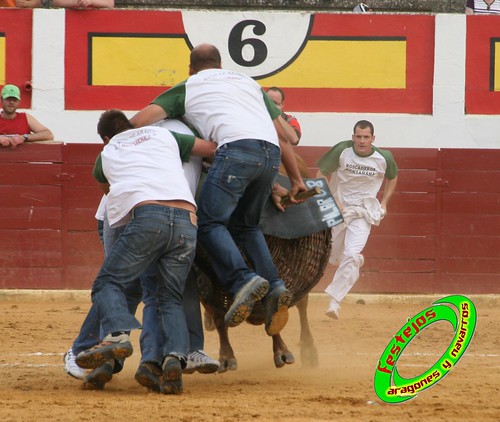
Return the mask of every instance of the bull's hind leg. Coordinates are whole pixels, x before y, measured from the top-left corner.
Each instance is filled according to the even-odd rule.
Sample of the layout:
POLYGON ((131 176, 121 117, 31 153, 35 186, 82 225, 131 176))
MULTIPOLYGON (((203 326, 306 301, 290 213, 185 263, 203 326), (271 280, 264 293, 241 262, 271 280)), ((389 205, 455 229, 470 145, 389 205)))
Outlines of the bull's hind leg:
POLYGON ((283 367, 286 364, 293 364, 295 361, 293 354, 289 351, 287 346, 279 334, 272 336, 273 345, 274 361, 276 367, 279 368, 283 367))
POLYGON ((237 370, 237 360, 235 357, 234 352, 230 343, 228 333, 228 328, 224 321, 224 314, 216 311, 213 315, 213 322, 216 328, 219 335, 220 346, 219 355, 220 366, 217 372, 225 372, 228 370, 237 370))
POLYGON ((297 302, 296 306, 299 312, 301 332, 300 337, 301 361, 303 366, 312 367, 318 367, 318 353, 316 348, 314 344, 314 340, 310 328, 307 315, 308 295, 306 295, 298 302, 297 302))

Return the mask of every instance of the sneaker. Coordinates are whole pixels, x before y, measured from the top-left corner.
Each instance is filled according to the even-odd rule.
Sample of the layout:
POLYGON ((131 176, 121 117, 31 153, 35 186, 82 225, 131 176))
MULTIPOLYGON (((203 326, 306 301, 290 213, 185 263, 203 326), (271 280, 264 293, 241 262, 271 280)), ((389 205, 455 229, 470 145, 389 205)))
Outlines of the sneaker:
POLYGON ((88 390, 103 390, 106 383, 110 381, 113 375, 114 369, 115 359, 110 359, 100 366, 91 371, 85 378, 83 385, 83 389, 88 390))
POLYGON ((86 373, 84 369, 78 366, 75 361, 76 357, 71 348, 64 354, 63 361, 64 359, 64 369, 67 374, 77 379, 84 379, 86 373))
POLYGON ((104 364, 107 361, 113 359, 123 359, 129 357, 133 352, 132 344, 129 339, 129 335, 125 333, 121 333, 121 334, 114 336, 110 334, 104 338, 101 343, 90 349, 81 352, 77 355, 76 360, 77 365, 83 368, 97 368, 104 364))
POLYGON ((338 320, 339 318, 340 305, 335 299, 331 299, 328 309, 326 313, 327 316, 333 319, 338 320))
POLYGON ((167 356, 163 363, 163 381, 161 385, 161 394, 180 394, 183 392, 182 371, 181 364, 180 360, 175 357, 171 356, 167 356))
POLYGON ((183 374, 191 374, 197 371, 198 372, 204 374, 208 374, 216 372, 220 366, 220 362, 210 357, 202 350, 198 350, 189 354, 187 358, 187 366, 183 370, 183 374))
POLYGON ((230 327, 234 327, 246 320, 251 313, 255 302, 263 298, 269 290, 269 285, 268 281, 259 276, 254 276, 251 280, 236 293, 233 303, 225 315, 225 324, 230 327))
POLYGON ((162 370, 159 364, 155 362, 142 362, 139 366, 135 374, 135 378, 137 382, 141 385, 145 387, 149 390, 155 392, 160 392, 161 388, 160 387, 161 383, 160 378, 162 375, 162 370))
POLYGON ((285 327, 288 320, 288 308, 290 307, 292 300, 292 293, 284 286, 279 286, 271 291, 264 301, 265 309, 265 327, 266 333, 270 336, 277 335, 285 327))

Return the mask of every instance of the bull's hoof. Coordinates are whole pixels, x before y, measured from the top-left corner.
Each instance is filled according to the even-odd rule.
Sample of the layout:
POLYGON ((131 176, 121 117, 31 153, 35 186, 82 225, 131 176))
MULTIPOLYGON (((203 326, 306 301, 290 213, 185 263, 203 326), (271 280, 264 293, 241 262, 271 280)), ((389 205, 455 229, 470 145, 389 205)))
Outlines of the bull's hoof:
POLYGON ((227 371, 232 371, 237 370, 237 359, 233 357, 234 358, 225 358, 219 357, 220 365, 218 370, 219 374, 227 371))
POLYGON ((312 344, 302 344, 301 347, 301 361, 302 365, 306 367, 313 368, 317 367, 319 362, 318 353, 316 347, 312 344))
POLYGON ((288 351, 282 352, 284 353, 279 352, 274 354, 274 361, 276 368, 280 368, 284 366, 286 364, 291 364, 295 363, 295 359, 292 353, 288 351))

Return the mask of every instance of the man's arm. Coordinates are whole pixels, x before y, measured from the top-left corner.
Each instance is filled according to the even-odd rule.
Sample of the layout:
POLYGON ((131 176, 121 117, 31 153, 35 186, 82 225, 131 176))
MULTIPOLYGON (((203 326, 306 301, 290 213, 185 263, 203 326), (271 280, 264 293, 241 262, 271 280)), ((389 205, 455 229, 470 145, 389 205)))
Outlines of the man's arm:
POLYGON ((208 158, 212 158, 215 153, 217 147, 216 143, 199 138, 195 136, 195 141, 193 147, 191 151, 191 155, 204 157, 208 158))
POLYGON ((156 104, 149 104, 137 113, 130 119, 130 123, 136 128, 141 127, 155 123, 168 117, 167 114, 163 108, 156 104))
POLYGON ((290 194, 290 202, 295 203, 300 202, 294 199, 295 195, 299 192, 308 190, 304 183, 297 164, 292 146, 290 143, 280 137, 279 139, 281 151, 281 161, 285 167, 286 171, 291 183, 290 194))
POLYGON ((32 133, 28 135, 28 141, 32 142, 39 141, 44 141, 53 140, 54 138, 53 134, 50 129, 49 129, 36 120, 37 119, 27 113, 27 119, 30 129, 32 133))
POLYGON ((397 183, 397 176, 392 179, 386 179, 386 183, 385 181, 383 196, 381 202, 381 206, 384 212, 384 214, 387 214, 387 205, 395 190, 397 183))
POLYGON ((102 183, 98 182, 99 185, 101 189, 104 193, 105 194, 107 195, 109 192, 109 187, 110 187, 109 183, 102 183))
POLYGON ((281 115, 274 119, 273 122, 279 139, 287 142, 292 145, 297 145, 299 141, 297 134, 291 125, 286 122, 281 115))

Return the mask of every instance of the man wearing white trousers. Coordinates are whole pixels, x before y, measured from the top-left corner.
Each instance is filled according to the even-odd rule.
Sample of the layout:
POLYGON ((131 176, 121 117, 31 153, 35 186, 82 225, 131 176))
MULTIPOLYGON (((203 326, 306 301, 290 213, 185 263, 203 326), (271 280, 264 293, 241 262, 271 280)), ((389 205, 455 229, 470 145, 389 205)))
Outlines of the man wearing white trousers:
POLYGON ((353 130, 352 140, 344 141, 335 145, 318 160, 318 177, 323 177, 327 179, 333 195, 343 214, 344 222, 332 228, 332 250, 329 262, 338 266, 332 281, 325 290, 331 298, 326 315, 334 319, 338 319, 341 302, 359 278, 360 269, 364 262, 362 252, 368 239, 372 225, 378 225, 387 212, 387 205, 396 188, 398 167, 390 151, 380 149, 372 145, 375 140, 373 124, 365 119, 356 123, 353 130), (381 202, 377 201, 377 195, 385 179, 385 184, 381 202))

